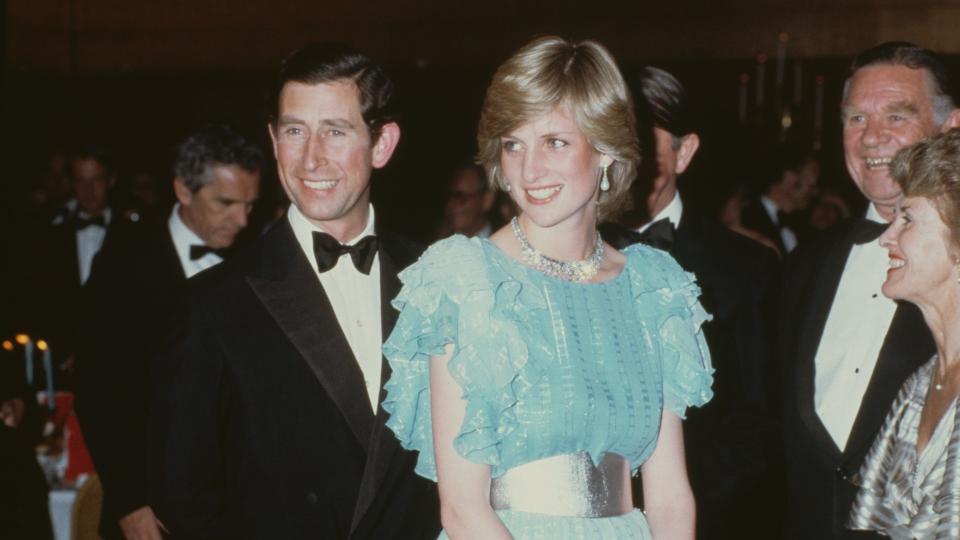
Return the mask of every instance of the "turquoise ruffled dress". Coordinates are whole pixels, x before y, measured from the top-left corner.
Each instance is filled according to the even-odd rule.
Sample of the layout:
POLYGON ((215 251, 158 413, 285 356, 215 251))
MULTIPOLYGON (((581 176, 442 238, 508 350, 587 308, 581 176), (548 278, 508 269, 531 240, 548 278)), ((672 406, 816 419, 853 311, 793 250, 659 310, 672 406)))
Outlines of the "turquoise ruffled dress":
MULTIPOLYGON (((405 448, 419 451, 417 473, 436 482, 429 388, 429 356, 442 354, 447 343, 455 346, 447 367, 467 402, 464 422, 453 444, 457 452, 473 462, 489 465, 493 479, 518 465, 548 457, 586 451, 597 464, 606 451, 625 456, 634 475, 656 446, 663 407, 682 418, 687 407, 703 405, 711 398, 712 368, 700 325, 709 317, 697 300, 699 291, 693 275, 682 270, 667 253, 641 245, 627 247, 625 268, 616 278, 600 283, 575 283, 549 277, 505 255, 488 240, 455 236, 432 245, 419 261, 399 274, 404 287, 392 304, 401 314, 383 349, 392 370, 383 407, 391 414, 387 424, 405 448)), ((517 539, 626 539, 651 538, 641 511, 608 518, 561 517, 507 510, 496 513, 517 539)))

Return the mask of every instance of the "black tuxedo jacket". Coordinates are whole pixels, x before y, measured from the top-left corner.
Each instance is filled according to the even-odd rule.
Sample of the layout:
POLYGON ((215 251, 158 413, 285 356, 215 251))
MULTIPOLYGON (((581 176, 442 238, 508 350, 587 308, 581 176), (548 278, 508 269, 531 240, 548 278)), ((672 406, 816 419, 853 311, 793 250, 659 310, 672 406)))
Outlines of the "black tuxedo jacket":
MULTIPOLYGON (((159 358, 154 372, 159 384, 148 447, 152 469, 162 473, 154 482, 158 516, 178 538, 272 539, 365 538, 434 538, 439 531, 439 506, 435 484, 413 474, 416 454, 403 450, 385 424, 386 412, 371 410, 362 374, 323 289, 296 240, 288 220, 283 220, 247 251, 193 278, 168 351, 159 358)), ((400 238, 385 233, 379 235, 383 336, 388 335, 398 315, 389 302, 400 290, 397 271, 413 261, 421 251, 400 238)), ((383 361, 383 380, 389 377, 389 368, 383 361)))
MULTIPOLYGON (((700 301, 713 318, 703 328, 714 366, 714 398, 703 407, 689 409, 684 424, 685 443, 690 480, 698 503, 698 538, 725 538, 766 537, 780 508, 780 497, 766 485, 759 499, 770 512, 757 507, 759 485, 778 470, 779 453, 776 405, 775 319, 779 277, 779 261, 774 251, 730 230, 690 208, 684 208, 670 253, 685 270, 695 274, 702 291, 700 301)), ((604 225, 601 229, 605 239, 618 249, 630 243, 630 234, 618 226, 604 225)))
POLYGON ((98 254, 85 289, 87 304, 83 335, 78 352, 76 405, 84 436, 102 483, 104 496, 100 532, 105 538, 121 538, 116 522, 129 512, 148 504, 144 440, 151 393, 149 370, 150 360, 157 354, 176 305, 176 299, 186 287, 186 278, 165 219, 154 223, 141 224, 126 234, 111 236, 98 254))
MULTIPOLYGON (((82 317, 84 306, 74 221, 72 216, 59 223, 49 226, 40 238, 35 255, 31 257, 31 273, 24 282, 38 285, 23 290, 28 297, 23 300, 30 331, 35 337, 46 339, 51 345, 51 350, 58 355, 58 360, 75 350, 81 329, 77 323, 82 317)), ((127 234, 134 224, 115 211, 107 230, 101 249, 117 237, 127 234)))
POLYGON ((847 222, 837 226, 815 242, 796 251, 787 261, 783 291, 781 356, 784 362, 784 427, 788 488, 786 537, 800 539, 831 539, 864 537, 864 533, 848 532, 845 527, 857 488, 852 481, 887 415, 895 397, 905 379, 935 352, 935 345, 919 310, 911 304, 899 303, 885 338, 872 376, 845 448, 839 449, 816 414, 814 403, 815 375, 815 356, 853 242, 853 222, 847 222))
POLYGON ((784 245, 779 226, 772 220, 764 207, 759 197, 754 197, 742 208, 741 221, 744 227, 755 231, 763 235, 776 244, 782 255, 787 253, 784 245))

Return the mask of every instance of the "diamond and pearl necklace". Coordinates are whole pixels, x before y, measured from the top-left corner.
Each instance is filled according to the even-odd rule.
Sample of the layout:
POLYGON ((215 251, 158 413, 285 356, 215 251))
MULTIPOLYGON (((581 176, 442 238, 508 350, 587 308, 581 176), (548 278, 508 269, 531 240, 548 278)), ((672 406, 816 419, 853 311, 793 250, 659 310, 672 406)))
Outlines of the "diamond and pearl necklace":
POLYGON ((604 243, 598 232, 596 236, 596 244, 593 253, 585 259, 576 261, 560 261, 547 256, 532 246, 523 233, 519 224, 518 218, 514 217, 511 222, 512 232, 520 244, 522 254, 527 264, 537 270, 552 277, 575 282, 584 282, 590 280, 598 274, 604 253, 604 243))

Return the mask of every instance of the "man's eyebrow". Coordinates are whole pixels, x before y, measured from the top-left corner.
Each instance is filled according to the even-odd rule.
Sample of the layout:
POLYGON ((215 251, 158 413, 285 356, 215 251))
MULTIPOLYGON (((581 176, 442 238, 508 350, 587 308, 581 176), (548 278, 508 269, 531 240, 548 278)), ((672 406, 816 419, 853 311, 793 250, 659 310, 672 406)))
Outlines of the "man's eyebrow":
POLYGON ((884 112, 905 112, 913 114, 919 114, 919 109, 914 102, 907 100, 901 100, 889 104, 884 107, 884 112))
POLYGON ((278 118, 277 123, 281 125, 292 124, 305 124, 305 122, 299 118, 289 115, 282 115, 278 118))
POLYGON ((321 125, 339 128, 351 129, 355 129, 355 125, 347 119, 337 118, 331 119, 325 119, 321 121, 321 125))

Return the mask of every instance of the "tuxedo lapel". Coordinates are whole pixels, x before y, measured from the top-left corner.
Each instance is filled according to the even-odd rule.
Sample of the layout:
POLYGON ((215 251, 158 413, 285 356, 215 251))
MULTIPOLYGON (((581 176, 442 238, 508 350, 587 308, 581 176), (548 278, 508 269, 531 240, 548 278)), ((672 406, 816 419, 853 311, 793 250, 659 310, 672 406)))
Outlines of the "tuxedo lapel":
POLYGON ((919 309, 914 305, 904 302, 899 302, 885 339, 858 414, 852 427, 844 455, 853 457, 857 462, 873 442, 897 394, 906 378, 935 353, 935 344, 919 309))
POLYGON ((282 224, 274 228, 264 240, 267 244, 267 256, 263 257, 263 266, 246 278, 254 292, 312 370, 323 387, 342 413, 352 431, 364 448, 368 448, 375 421, 370 409, 362 373, 336 317, 330 302, 295 238, 288 222, 284 220, 282 224))
MULTIPOLYGON (((389 380, 391 372, 388 362, 383 357, 382 362, 380 392, 376 418, 369 443, 367 459, 352 523, 351 532, 355 529, 365 515, 375 497, 378 490, 389 470, 395 455, 400 448, 396 439, 386 427, 387 414, 381 406, 385 395, 384 384, 389 380)), ((380 234, 380 247, 379 251, 382 334, 384 341, 394 327, 399 313, 392 307, 391 302, 398 294, 402 285, 397 275, 399 270, 395 259, 390 253, 389 237, 380 234)))
POLYGON ((161 238, 162 251, 158 254, 163 262, 165 268, 157 269, 169 276, 175 276, 176 281, 181 281, 186 279, 186 272, 176 250, 174 241, 168 226, 164 223, 161 238))
POLYGON ((801 322, 802 328, 797 345, 799 349, 793 378, 797 386, 796 397, 798 401, 796 407, 808 431, 817 441, 819 446, 835 456, 841 452, 816 413, 814 402, 815 382, 815 359, 820 342, 852 245, 851 231, 847 230, 837 241, 827 248, 820 271, 812 281, 810 291, 799 291, 800 294, 810 294, 812 298, 807 305, 814 306, 801 322))

